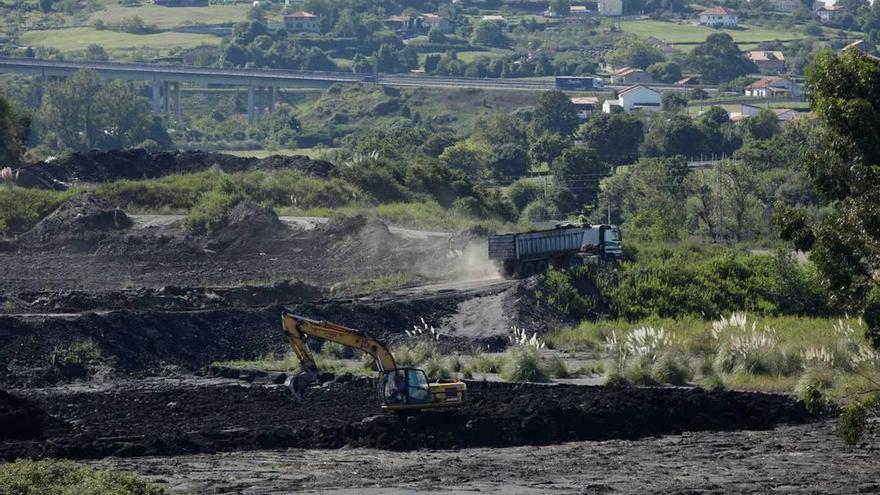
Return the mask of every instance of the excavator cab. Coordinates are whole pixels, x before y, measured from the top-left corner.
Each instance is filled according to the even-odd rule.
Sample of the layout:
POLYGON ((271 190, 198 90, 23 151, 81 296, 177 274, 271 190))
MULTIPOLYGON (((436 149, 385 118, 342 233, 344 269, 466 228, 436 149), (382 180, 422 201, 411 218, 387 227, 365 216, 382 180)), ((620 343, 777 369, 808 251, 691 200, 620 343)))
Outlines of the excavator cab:
POLYGON ((423 370, 412 368, 399 368, 384 372, 380 382, 380 402, 382 406, 392 408, 396 406, 426 404, 431 402, 431 396, 430 389, 426 375, 423 370))

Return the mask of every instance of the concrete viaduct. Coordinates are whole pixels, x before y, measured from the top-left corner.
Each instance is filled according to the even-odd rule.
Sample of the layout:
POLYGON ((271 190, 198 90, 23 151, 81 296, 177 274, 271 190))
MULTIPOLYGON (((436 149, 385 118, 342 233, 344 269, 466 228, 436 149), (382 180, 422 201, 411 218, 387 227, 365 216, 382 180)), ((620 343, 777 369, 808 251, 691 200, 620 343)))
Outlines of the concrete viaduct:
MULTIPOLYGON (((380 85, 400 87, 453 88, 472 88, 488 90, 524 91, 541 92, 556 88, 553 78, 539 79, 493 79, 429 76, 411 74, 370 76, 345 72, 331 72, 197 67, 178 65, 119 63, 88 61, 61 61, 20 58, 0 57, 0 73, 16 73, 44 78, 53 77, 68 77, 80 69, 94 69, 101 78, 110 79, 147 81, 152 87, 152 107, 155 112, 169 112, 173 109, 177 116, 181 117, 180 89, 182 83, 228 86, 247 87, 248 93, 247 109, 249 123, 253 122, 256 116, 275 108, 278 90, 282 88, 310 88, 325 89, 337 83, 350 83, 369 82, 380 85)), ((682 91, 686 88, 662 84, 649 84, 658 91, 682 91)), ((622 89, 627 85, 607 85, 604 89, 608 91, 622 89)), ((711 92, 716 89, 703 87, 711 92)))

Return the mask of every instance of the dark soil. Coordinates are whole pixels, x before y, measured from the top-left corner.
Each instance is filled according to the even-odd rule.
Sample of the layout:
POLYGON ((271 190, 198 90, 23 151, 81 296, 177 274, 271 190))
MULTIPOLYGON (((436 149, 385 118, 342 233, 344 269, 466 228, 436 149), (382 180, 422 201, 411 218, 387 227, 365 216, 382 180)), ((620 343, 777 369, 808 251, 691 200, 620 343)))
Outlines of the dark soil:
POLYGON ((71 249, 75 250, 88 249, 108 238, 114 233, 129 228, 133 223, 125 212, 115 207, 106 200, 88 193, 82 193, 71 198, 42 220, 20 238, 21 242, 30 247, 71 249))
POLYGON ((31 401, 8 393, 0 389, 0 441, 19 440, 29 440, 41 438, 47 425, 54 423, 49 416, 31 401))
POLYGON ((348 382, 331 381, 309 390, 305 404, 297 406, 283 386, 207 386, 153 390, 119 389, 108 392, 70 393, 31 393, 31 400, 62 423, 46 428, 49 442, 21 441, 5 442, 0 448, 0 458, 37 457, 97 458, 107 456, 178 455, 188 453, 249 450, 271 448, 333 448, 357 446, 396 450, 437 449, 489 446, 543 445, 576 440, 625 439, 701 430, 764 429, 783 423, 804 422, 811 418, 800 402, 786 396, 738 392, 708 392, 697 389, 621 389, 594 387, 469 383, 469 404, 462 408, 409 415, 382 414, 375 403, 371 379, 360 379, 348 382))
POLYGON ((49 162, 41 162, 25 165, 17 169, 17 184, 26 187, 66 190, 74 182, 107 182, 123 179, 150 179, 172 174, 202 171, 212 169, 221 170, 228 173, 255 170, 298 170, 310 175, 328 178, 334 166, 330 163, 322 160, 313 160, 305 156, 271 156, 263 159, 251 158, 197 151, 151 153, 141 149, 97 151, 72 154, 68 157, 49 162))
POLYGON ((214 250, 239 251, 250 248, 252 244, 266 238, 273 239, 283 237, 289 234, 289 230, 278 218, 274 210, 259 205, 251 201, 242 201, 227 212, 222 227, 211 233, 207 241, 207 248, 214 250))

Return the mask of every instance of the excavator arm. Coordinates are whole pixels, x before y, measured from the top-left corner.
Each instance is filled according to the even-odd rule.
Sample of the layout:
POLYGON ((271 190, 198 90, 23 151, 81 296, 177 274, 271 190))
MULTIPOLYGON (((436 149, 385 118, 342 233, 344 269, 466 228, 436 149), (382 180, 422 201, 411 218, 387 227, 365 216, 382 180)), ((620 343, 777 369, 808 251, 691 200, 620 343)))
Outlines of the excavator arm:
POLYGON ((302 392, 307 386, 315 381, 318 369, 313 356, 306 343, 309 336, 317 337, 325 340, 339 343, 366 353, 372 356, 376 361, 380 371, 392 370, 397 368, 393 357, 389 350, 381 343, 363 332, 330 322, 315 320, 296 315, 285 311, 282 315, 282 324, 289 344, 299 359, 304 372, 288 379, 287 384, 297 399, 302 401, 302 392))

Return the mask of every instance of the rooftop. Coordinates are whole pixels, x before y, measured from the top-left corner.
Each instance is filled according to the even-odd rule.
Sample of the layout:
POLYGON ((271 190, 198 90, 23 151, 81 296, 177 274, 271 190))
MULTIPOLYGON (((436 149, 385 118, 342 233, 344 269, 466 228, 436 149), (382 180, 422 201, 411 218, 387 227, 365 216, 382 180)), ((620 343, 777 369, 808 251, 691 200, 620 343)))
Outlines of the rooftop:
POLYGON ((720 6, 716 6, 702 11, 699 15, 717 15, 721 16, 730 15, 736 15, 736 11, 732 9, 725 7, 720 6))
POLYGON ((751 51, 747 53, 748 58, 754 62, 773 61, 784 61, 785 59, 783 52, 779 51, 751 51))
POLYGON ((285 15, 284 17, 287 18, 298 18, 302 19, 311 18, 317 18, 317 16, 308 12, 302 11, 297 11, 285 15))

